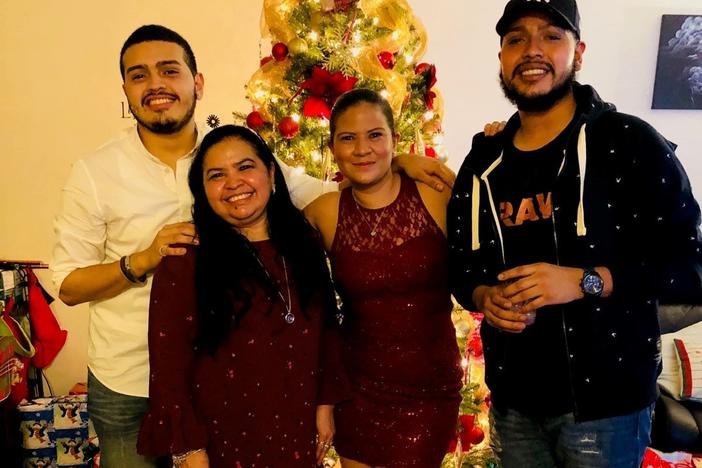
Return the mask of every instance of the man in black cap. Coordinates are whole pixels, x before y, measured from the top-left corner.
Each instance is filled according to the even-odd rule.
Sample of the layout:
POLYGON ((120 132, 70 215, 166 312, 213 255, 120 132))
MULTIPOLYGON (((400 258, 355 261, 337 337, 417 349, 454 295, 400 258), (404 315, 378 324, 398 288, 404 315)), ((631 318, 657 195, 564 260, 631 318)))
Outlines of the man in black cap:
POLYGON ((673 145, 642 120, 617 112, 614 106, 601 100, 592 87, 575 83, 575 73, 582 67, 585 45, 580 39, 580 18, 575 0, 510 0, 496 28, 500 38, 501 83, 507 98, 519 108, 502 133, 490 138, 481 133, 474 137, 471 151, 460 169, 448 211, 448 231, 454 296, 468 309, 483 312, 486 321, 481 330, 485 351, 487 383, 492 392, 492 445, 505 467, 541 466, 638 467, 649 440, 650 422, 660 364, 660 344, 656 310, 660 300, 697 304, 702 297, 702 236, 699 231, 700 211, 673 145))

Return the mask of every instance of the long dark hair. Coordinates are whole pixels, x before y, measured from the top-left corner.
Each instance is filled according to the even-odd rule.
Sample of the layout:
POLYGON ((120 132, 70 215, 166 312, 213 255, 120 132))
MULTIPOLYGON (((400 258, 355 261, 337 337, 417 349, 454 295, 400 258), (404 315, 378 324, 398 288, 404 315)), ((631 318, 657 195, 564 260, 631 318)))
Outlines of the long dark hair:
POLYGON ((198 331, 196 342, 197 347, 213 354, 251 307, 251 283, 257 282, 267 289, 269 297, 277 297, 275 287, 262 269, 255 256, 255 251, 250 241, 214 212, 206 197, 203 176, 205 157, 212 146, 229 138, 242 140, 250 145, 267 168, 274 167, 275 191, 270 196, 267 206, 267 218, 270 239, 280 255, 284 256, 291 268, 292 280, 304 311, 315 294, 323 293, 324 308, 335 307, 325 256, 314 230, 292 202, 281 169, 268 146, 258 135, 245 127, 230 125, 224 125, 213 130, 205 136, 194 158, 189 174, 189 186, 194 197, 193 218, 200 241, 196 256, 196 287, 198 310, 198 331))

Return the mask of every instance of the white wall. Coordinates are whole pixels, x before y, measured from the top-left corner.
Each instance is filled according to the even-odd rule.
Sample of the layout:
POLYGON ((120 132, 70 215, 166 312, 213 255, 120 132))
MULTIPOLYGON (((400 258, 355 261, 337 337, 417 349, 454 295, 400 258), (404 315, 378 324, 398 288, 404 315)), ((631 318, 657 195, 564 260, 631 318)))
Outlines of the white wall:
MULTIPOLYGON (((184 35, 194 48, 200 68, 205 74, 205 98, 198 104, 197 117, 203 119, 212 112, 228 123, 233 110, 248 111, 243 86, 259 65, 259 22, 262 0, 210 0, 197 6, 186 0, 114 0, 110 2, 71 0, 64 2, 29 0, 22 2, 5 1, 0 19, 0 149, 2 181, 0 185, 0 258, 29 258, 49 261, 52 241, 52 219, 58 207, 60 190, 72 162, 100 144, 131 121, 121 118, 121 84, 117 57, 124 38, 139 25, 153 22, 167 25, 184 35)), ((641 116, 679 146, 678 155, 683 162, 699 197, 702 192, 702 158, 695 157, 702 146, 702 111, 650 110, 661 14, 702 14, 700 0, 581 0, 582 38, 588 45, 580 81, 593 84, 604 98, 615 103, 620 110, 641 116)), ((438 69, 438 85, 445 99, 446 115, 444 125, 451 166, 456 170, 469 148, 471 137, 487 121, 506 118, 514 111, 502 96, 497 79, 498 40, 493 28, 505 2, 497 0, 409 0, 428 30, 429 46, 424 61, 434 62, 438 69)), ((57 392, 65 392, 74 382, 85 379, 87 307, 70 308, 57 304, 54 309, 61 324, 70 331, 67 345, 47 372, 57 392)))
MULTIPOLYGON (((687 170, 698 198, 702 197, 702 160, 699 156, 702 148, 702 111, 651 110, 651 106, 661 19, 662 14, 702 14, 702 3, 698 0, 580 0, 582 40, 587 44, 583 68, 578 77, 579 81, 593 85, 604 99, 614 103, 620 111, 637 115, 652 124, 666 137, 679 145, 677 153, 687 170)), ((439 1, 409 0, 429 31, 429 45, 425 58, 437 64, 438 84, 445 97, 446 116, 444 122, 447 144, 451 157, 449 165, 457 169, 469 148, 472 135, 487 121, 503 119, 514 111, 511 105, 504 99, 497 80, 498 66, 498 39, 494 26, 505 4, 502 0, 471 0, 439 1)))

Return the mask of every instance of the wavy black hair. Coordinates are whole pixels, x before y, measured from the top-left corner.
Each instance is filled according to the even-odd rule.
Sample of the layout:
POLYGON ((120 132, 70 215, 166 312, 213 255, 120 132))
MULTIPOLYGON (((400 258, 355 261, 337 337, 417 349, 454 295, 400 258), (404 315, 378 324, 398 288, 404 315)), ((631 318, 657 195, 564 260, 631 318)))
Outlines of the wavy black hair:
POLYGON ((249 240, 214 212, 206 197, 204 183, 204 161, 211 147, 227 139, 239 139, 250 145, 267 168, 274 167, 275 192, 271 193, 266 212, 270 239, 280 255, 285 257, 292 273, 292 283, 296 289, 304 312, 314 296, 321 293, 326 321, 335 316, 336 305, 325 255, 316 232, 303 215, 292 203, 282 171, 268 146, 257 134, 245 127, 232 125, 224 125, 209 132, 204 138, 194 158, 189 174, 189 186, 194 197, 193 218, 200 241, 196 256, 196 287, 198 310, 198 331, 195 344, 200 349, 213 353, 225 341, 229 334, 251 307, 251 284, 257 282, 267 289, 268 297, 277 297, 276 289, 258 262, 255 251, 249 240), (222 273, 223 265, 227 266, 226 273, 222 273))

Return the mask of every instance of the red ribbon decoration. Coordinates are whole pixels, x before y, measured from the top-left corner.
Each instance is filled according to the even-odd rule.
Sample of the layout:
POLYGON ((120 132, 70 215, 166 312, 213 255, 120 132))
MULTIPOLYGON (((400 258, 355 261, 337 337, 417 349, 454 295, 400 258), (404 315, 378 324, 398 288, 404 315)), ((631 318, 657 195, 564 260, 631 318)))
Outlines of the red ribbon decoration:
POLYGON ((354 77, 347 76, 340 72, 331 73, 327 70, 319 66, 312 67, 311 76, 301 83, 301 88, 307 91, 308 95, 303 106, 303 115, 310 117, 322 117, 329 119, 331 115, 331 108, 339 96, 345 92, 353 89, 358 79, 354 77))

